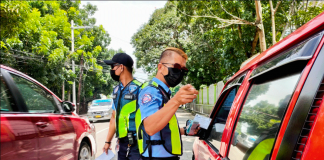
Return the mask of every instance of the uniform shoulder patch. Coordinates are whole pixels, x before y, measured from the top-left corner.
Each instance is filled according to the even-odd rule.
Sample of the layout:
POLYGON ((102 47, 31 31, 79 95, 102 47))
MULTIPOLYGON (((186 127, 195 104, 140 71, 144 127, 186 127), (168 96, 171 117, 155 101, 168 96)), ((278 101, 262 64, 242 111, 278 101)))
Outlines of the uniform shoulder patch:
POLYGON ((144 94, 143 98, 142 99, 142 104, 148 103, 148 102, 152 101, 152 96, 149 94, 144 94))

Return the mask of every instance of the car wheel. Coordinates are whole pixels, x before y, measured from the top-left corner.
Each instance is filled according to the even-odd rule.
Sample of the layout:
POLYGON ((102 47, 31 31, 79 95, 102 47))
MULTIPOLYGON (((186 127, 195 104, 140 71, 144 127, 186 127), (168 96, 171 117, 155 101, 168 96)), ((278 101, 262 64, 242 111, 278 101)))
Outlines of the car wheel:
POLYGON ((87 144, 89 143, 83 142, 82 141, 81 146, 79 152, 79 156, 78 154, 79 160, 90 160, 91 158, 91 150, 89 145, 87 144))
POLYGON ((195 156, 193 152, 192 159, 193 160, 195 160, 195 156))

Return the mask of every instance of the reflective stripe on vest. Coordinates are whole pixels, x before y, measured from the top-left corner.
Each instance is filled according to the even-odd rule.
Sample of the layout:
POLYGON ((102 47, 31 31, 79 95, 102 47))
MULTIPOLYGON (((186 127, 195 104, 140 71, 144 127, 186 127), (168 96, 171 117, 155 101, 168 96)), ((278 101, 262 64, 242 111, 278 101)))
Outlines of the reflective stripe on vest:
POLYGON ((140 126, 142 121, 141 120, 141 114, 140 107, 136 112, 135 121, 136 127, 136 131, 138 146, 140 154, 143 154, 144 151, 143 146, 143 132, 144 131, 140 130, 140 126))
MULTIPOLYGON (((173 155, 182 155, 182 147, 181 136, 179 127, 177 119, 175 115, 173 115, 168 124, 160 131, 161 135, 161 139, 165 142, 163 145, 167 152, 168 152, 173 155)), ((146 142, 147 139, 150 139, 150 136, 145 132, 142 120, 141 115, 140 109, 138 109, 136 113, 135 120, 138 146, 140 153, 141 154, 142 154, 147 150, 148 146, 146 142)), ((158 86, 156 82, 152 81, 149 83, 144 83, 142 87, 142 89, 149 85, 154 87, 158 89, 162 92, 163 92, 158 86)))
POLYGON ((182 154, 182 150, 181 146, 182 148, 181 140, 180 136, 181 136, 179 128, 177 119, 175 115, 174 114, 169 122, 169 128, 171 131, 171 150, 172 154, 176 155, 180 155, 182 154))
MULTIPOLYGON (((125 106, 119 107, 121 108, 118 114, 117 111, 118 106, 116 106, 116 110, 115 127, 118 127, 116 133, 117 131, 117 134, 118 138, 122 138, 127 137, 127 134, 129 130, 130 125, 130 121, 131 121, 135 120, 133 119, 130 120, 130 116, 135 114, 137 109, 137 99, 133 100, 124 105, 125 106)), ((136 84, 138 87, 134 92, 140 88, 141 84, 141 83, 136 80, 131 81, 136 84)), ((118 101, 122 101, 120 100, 125 98, 123 96, 122 98, 122 93, 119 93, 119 97, 118 101)), ((128 87, 130 86, 127 86, 124 88, 128 87)), ((139 92, 138 90, 137 93, 139 92)))
POLYGON ((130 102, 123 106, 120 112, 119 118, 118 121, 118 126, 119 138, 121 138, 126 137, 129 129, 129 120, 130 114, 136 111, 136 100, 134 100, 130 102))

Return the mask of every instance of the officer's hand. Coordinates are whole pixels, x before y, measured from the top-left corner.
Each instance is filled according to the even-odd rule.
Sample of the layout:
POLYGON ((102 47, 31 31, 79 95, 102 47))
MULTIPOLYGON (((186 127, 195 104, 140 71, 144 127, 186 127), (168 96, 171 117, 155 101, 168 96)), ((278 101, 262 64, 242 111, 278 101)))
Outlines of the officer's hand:
POLYGON ((106 143, 105 144, 103 148, 103 152, 105 152, 108 156, 108 149, 111 150, 113 149, 110 148, 110 144, 106 143))
POLYGON ((188 84, 184 86, 179 89, 179 90, 172 99, 173 100, 175 101, 180 105, 192 102, 197 96, 195 96, 199 93, 192 85, 188 84))

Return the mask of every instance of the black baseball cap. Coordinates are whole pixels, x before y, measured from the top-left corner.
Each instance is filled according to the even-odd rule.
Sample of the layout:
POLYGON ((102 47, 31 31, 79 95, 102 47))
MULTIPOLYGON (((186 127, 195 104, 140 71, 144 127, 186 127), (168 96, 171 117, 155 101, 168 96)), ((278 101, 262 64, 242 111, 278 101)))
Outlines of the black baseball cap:
POLYGON ((112 59, 113 60, 104 60, 104 61, 107 65, 111 65, 112 67, 112 65, 117 63, 119 64, 123 64, 125 66, 132 68, 134 62, 133 61, 133 60, 128 54, 124 53, 118 53, 114 55, 112 59))

